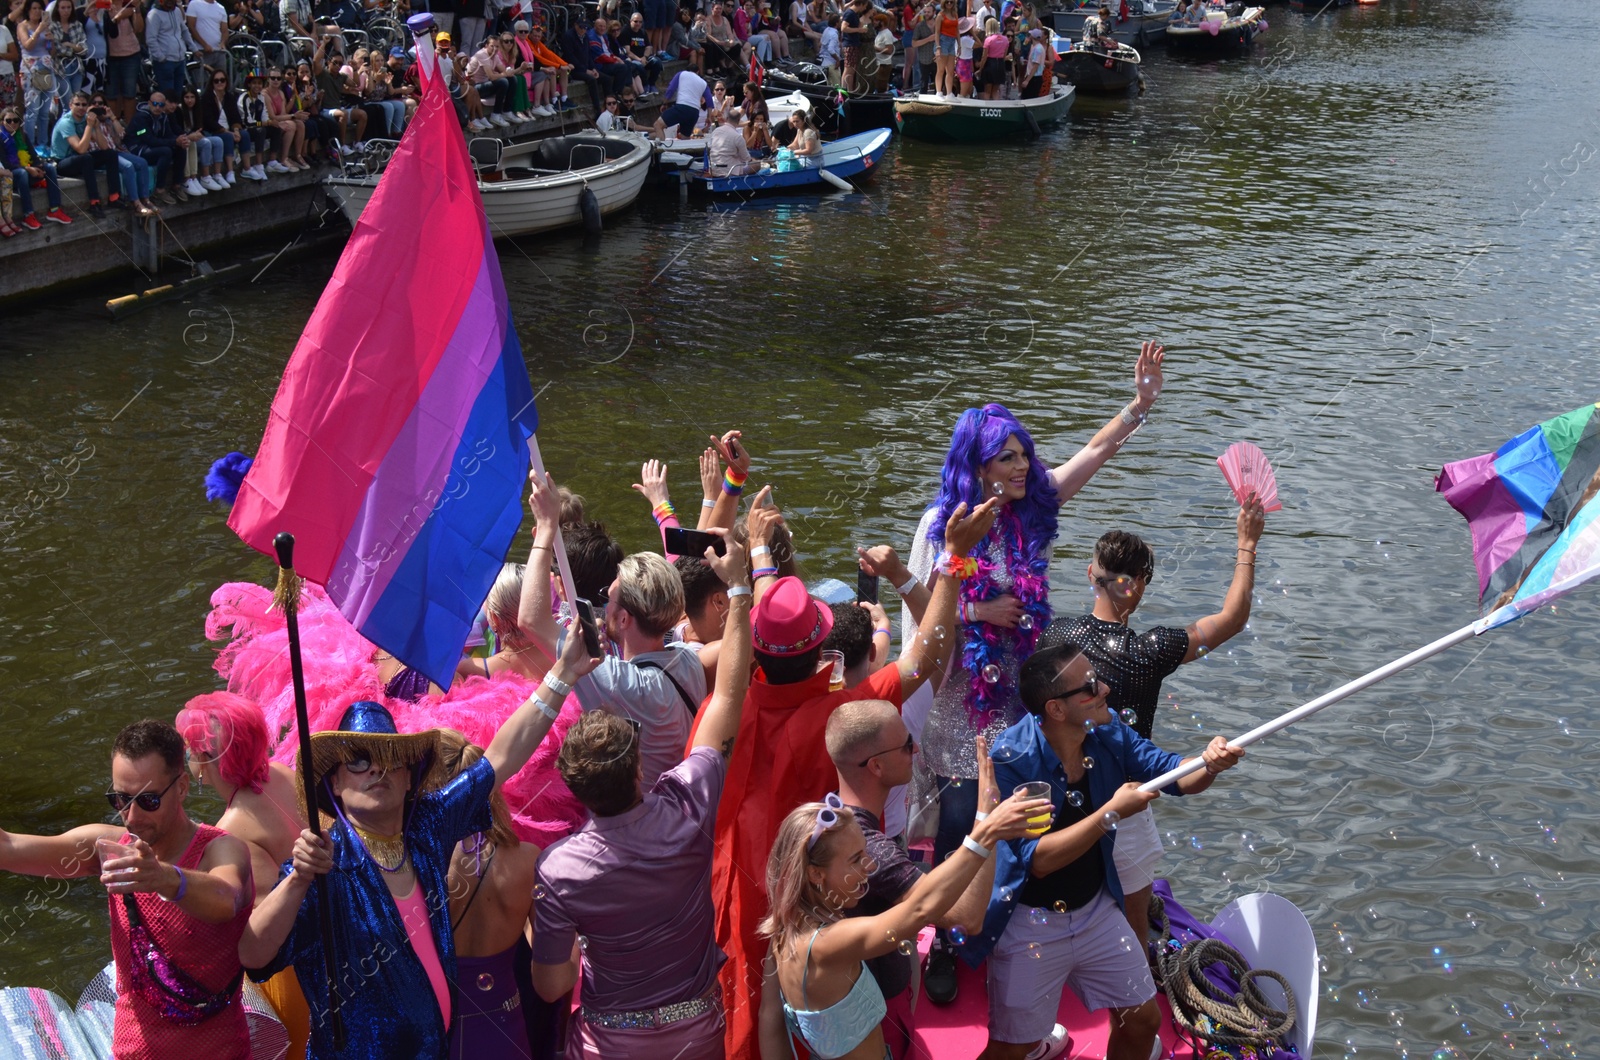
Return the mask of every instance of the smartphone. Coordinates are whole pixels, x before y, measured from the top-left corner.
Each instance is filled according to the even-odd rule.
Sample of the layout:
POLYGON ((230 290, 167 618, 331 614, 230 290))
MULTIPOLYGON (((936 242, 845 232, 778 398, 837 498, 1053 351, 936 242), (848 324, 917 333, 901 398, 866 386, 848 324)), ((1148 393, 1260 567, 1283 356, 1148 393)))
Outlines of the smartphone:
POLYGON ((664 532, 664 543, 666 552, 671 555, 703 558, 706 548, 712 548, 717 556, 726 555, 726 543, 724 538, 703 531, 677 527, 667 527, 664 532))
POLYGON ((603 658, 598 628, 596 623, 593 605, 586 599, 580 598, 576 600, 577 613, 586 650, 590 658, 603 658))
POLYGON ((879 577, 858 569, 858 575, 856 593, 857 602, 879 603, 879 577))

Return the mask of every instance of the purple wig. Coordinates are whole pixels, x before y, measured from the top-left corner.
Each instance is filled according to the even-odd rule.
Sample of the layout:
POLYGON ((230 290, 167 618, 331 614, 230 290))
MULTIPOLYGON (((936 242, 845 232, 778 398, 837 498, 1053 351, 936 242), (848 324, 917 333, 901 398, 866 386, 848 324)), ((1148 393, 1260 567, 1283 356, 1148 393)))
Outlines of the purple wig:
POLYGON ((1038 556, 1057 535, 1059 512, 1057 494, 1044 463, 1037 457, 1030 433, 1004 406, 993 403, 967 410, 958 418, 944 463, 940 491, 932 506, 938 514, 928 532, 929 539, 941 543, 949 516, 961 502, 971 510, 987 499, 980 476, 982 465, 998 455, 1009 438, 1016 436, 1029 463, 1025 498, 1009 504, 1013 514, 1020 520, 1029 557, 1038 556))

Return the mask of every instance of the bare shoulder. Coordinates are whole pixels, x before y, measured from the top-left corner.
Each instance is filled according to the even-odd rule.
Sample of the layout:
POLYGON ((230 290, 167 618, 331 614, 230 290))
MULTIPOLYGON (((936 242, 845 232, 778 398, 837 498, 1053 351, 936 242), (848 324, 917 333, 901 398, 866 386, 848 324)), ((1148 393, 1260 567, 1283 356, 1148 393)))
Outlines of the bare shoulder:
POLYGON ((250 863, 250 849, 245 841, 230 834, 223 834, 212 840, 207 846, 201 858, 199 867, 206 871, 225 866, 248 867, 250 863))

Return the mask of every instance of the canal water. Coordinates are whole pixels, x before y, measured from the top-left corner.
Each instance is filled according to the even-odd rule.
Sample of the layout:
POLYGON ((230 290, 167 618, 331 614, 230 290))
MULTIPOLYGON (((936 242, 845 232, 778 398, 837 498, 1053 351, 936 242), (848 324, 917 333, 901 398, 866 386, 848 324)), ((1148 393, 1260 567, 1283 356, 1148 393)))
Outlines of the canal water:
MULTIPOLYGON (((1113 526, 1137 530, 1158 549, 1159 570, 1139 620, 1180 625, 1219 607, 1232 567, 1233 504, 1213 461, 1234 440, 1257 441, 1276 463, 1285 508, 1268 519, 1250 628, 1224 649, 1168 679, 1157 741, 1182 752, 1282 711, 1470 620, 1477 611, 1468 530, 1432 489, 1440 464, 1486 451, 1534 423, 1599 398, 1600 216, 1600 5, 1553 0, 1391 0, 1310 17, 1278 6, 1253 58, 1204 64, 1151 53, 1142 98, 1084 101, 1039 143, 959 148, 897 143, 866 195, 760 201, 724 209, 650 195, 595 242, 561 234, 499 247, 540 406, 546 459, 631 550, 654 540, 646 504, 630 489, 643 458, 667 459, 679 498, 694 504, 694 458, 709 433, 739 426, 795 528, 810 574, 849 577, 853 545, 909 542, 958 412, 989 400, 1014 408, 1052 463, 1066 458, 1129 398, 1138 341, 1156 337, 1169 348, 1166 388, 1149 422, 1065 510, 1052 583, 1058 611, 1088 606, 1083 570, 1093 539, 1113 526)), ((1156 807, 1170 849, 1164 868, 1189 907, 1208 915, 1239 893, 1267 888, 1292 898, 1312 919, 1324 960, 1318 1056, 1600 1056, 1595 923, 1600 596, 1589 589, 1483 641, 1467 644, 1256 747, 1244 767, 1204 797, 1156 807)), ((40 833, 103 817, 109 742, 118 727, 216 687, 202 628, 209 592, 223 580, 270 577, 204 501, 201 478, 215 456, 256 445, 280 371, 333 265, 324 259, 108 325, 93 298, 8 313, 1 340, 0 721, 0 826, 40 833)), ((75 993, 107 956, 103 890, 0 876, 0 982, 75 993)))

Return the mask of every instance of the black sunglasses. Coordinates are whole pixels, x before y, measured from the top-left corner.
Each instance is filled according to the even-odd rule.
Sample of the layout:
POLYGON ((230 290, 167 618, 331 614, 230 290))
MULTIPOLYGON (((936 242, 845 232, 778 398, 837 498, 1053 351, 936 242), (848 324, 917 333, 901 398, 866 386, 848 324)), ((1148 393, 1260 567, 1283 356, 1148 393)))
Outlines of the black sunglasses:
POLYGON ((360 775, 368 773, 373 768, 370 753, 364 749, 358 748, 348 748, 347 753, 350 757, 346 758, 342 763, 345 769, 353 775, 360 775))
POLYGON ((914 753, 915 745, 915 738, 909 732, 904 744, 875 753, 857 764, 859 768, 865 768, 870 762, 874 758, 897 751, 902 751, 909 755, 914 753))
POLYGON ((159 810, 163 797, 184 774, 180 771, 160 793, 142 792, 135 795, 112 790, 104 793, 112 809, 120 813, 125 812, 129 805, 135 803, 144 811, 152 813, 159 810))
POLYGON ((1093 670, 1089 672, 1087 683, 1079 686, 1054 692, 1047 699, 1068 699, 1080 693, 1093 696, 1097 693, 1101 684, 1093 670))
POLYGON ((18 119, 12 118, 7 118, 3 119, 0 119, 0 123, 7 125, 18 125, 19 123, 18 119))

